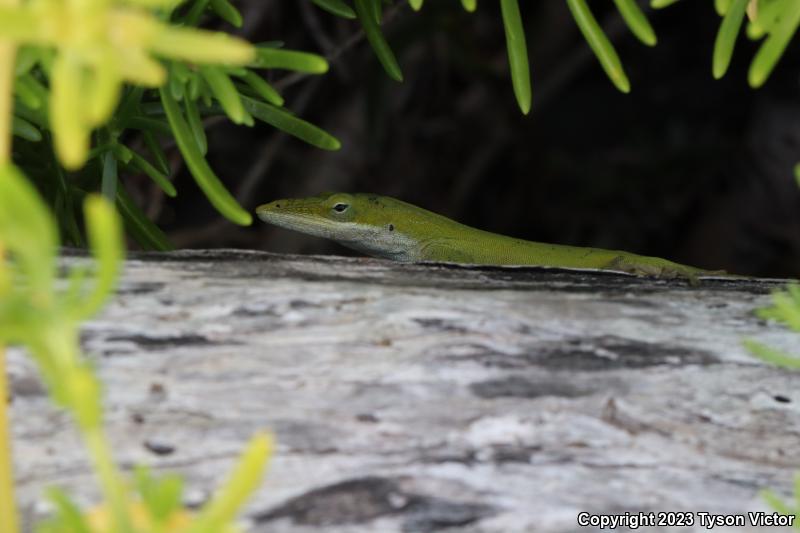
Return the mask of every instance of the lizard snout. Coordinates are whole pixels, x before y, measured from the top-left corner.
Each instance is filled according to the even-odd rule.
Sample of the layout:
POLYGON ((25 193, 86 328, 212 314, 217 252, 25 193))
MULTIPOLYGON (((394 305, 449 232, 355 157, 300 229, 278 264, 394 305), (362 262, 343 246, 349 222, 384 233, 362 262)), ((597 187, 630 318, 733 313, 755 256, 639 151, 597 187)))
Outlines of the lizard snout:
POLYGON ((270 214, 281 210, 282 206, 285 205, 285 201, 277 200, 272 202, 260 205, 256 209, 256 213, 259 217, 263 219, 270 214))

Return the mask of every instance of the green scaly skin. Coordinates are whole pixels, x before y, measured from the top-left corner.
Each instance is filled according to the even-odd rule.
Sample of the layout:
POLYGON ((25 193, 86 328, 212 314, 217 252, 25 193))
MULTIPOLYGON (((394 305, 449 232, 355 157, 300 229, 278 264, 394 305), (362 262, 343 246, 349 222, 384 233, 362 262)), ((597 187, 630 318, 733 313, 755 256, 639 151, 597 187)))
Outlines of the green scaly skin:
POLYGON ((470 227, 437 214, 393 198, 368 194, 324 193, 310 198, 277 200, 257 207, 257 215, 265 222, 304 233, 333 240, 342 245, 372 256, 406 262, 430 261, 492 265, 531 265, 555 267, 603 269, 652 276, 696 280, 698 276, 725 274, 720 271, 708 271, 659 258, 618 251, 533 242, 492 233, 470 227))

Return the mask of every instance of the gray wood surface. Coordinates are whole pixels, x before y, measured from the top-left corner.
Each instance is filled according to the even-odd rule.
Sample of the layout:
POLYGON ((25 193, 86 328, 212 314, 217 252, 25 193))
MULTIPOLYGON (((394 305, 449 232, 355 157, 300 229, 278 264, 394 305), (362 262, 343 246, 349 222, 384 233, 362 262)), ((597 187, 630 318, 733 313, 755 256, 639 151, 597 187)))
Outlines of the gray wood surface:
MULTIPOLYGON (((727 513, 768 510, 757 492, 767 486, 789 495, 794 471, 800 467, 800 374, 770 367, 750 357, 740 343, 747 336, 797 353, 797 335, 755 317, 754 308, 766 305, 778 282, 708 279, 698 285, 605 273, 532 268, 472 268, 450 265, 404 265, 369 259, 287 256, 235 251, 197 251, 130 258, 116 299, 84 328, 82 342, 107 387, 107 426, 119 462, 127 467, 140 462, 186 475, 189 504, 199 505, 222 479, 250 434, 267 427, 276 433, 279 448, 264 483, 245 512, 254 532, 449 531, 457 532, 578 531, 577 514, 676 511, 727 513)), ((48 511, 42 490, 53 483, 67 488, 81 503, 90 503, 98 494, 70 419, 50 406, 32 367, 18 349, 10 352, 16 466, 20 502, 29 525, 48 511)), ((84 259, 64 258, 67 265, 84 259)))

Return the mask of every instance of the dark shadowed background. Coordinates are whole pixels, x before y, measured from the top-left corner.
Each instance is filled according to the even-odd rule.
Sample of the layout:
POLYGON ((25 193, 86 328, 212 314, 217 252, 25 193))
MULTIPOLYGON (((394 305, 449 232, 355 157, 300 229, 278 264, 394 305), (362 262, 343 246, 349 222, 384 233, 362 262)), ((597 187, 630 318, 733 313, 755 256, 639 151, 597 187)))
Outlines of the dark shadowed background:
MULTIPOLYGON (((251 0, 239 2, 246 21, 241 33, 252 41, 282 40, 287 48, 317 52, 331 59, 331 72, 322 76, 273 75, 272 82, 283 91, 289 109, 336 135, 344 144, 340 152, 323 152, 265 126, 237 127, 220 120, 209 123, 209 160, 222 179, 247 209, 277 198, 311 195, 324 191, 371 192, 394 196, 480 228, 531 240, 622 249, 731 272, 772 276, 800 276, 800 193, 792 172, 800 157, 799 43, 794 42, 765 86, 756 92, 748 87, 745 76, 756 46, 743 38, 738 44, 730 71, 721 82, 711 79, 711 52, 719 21, 711 2, 684 1, 662 11, 647 11, 660 41, 654 49, 643 46, 628 31, 608 0, 591 4, 617 49, 633 86, 629 96, 618 92, 604 74, 562 2, 525 2, 521 7, 526 23, 533 87, 533 109, 528 117, 521 114, 512 93, 499 8, 495 0, 479 2, 477 14, 465 13, 457 0, 428 0, 421 13, 413 13, 404 0, 386 11, 385 31, 403 69, 405 83, 394 83, 384 73, 355 23, 333 17, 305 0, 251 0)), ((282 252, 352 254, 337 245, 256 222, 244 229, 222 219, 203 196, 172 149, 179 197, 166 199, 147 177, 128 176, 126 186, 179 247, 240 247, 282 252)))

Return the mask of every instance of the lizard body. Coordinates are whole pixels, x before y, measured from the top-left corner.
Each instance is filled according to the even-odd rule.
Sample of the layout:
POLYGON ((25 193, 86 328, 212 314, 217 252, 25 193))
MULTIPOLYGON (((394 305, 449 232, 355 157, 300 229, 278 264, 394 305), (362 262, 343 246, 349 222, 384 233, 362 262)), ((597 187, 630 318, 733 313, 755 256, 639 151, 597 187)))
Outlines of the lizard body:
POLYGON ((393 198, 369 194, 324 193, 314 197, 278 200, 257 207, 257 215, 265 222, 296 231, 333 240, 345 246, 369 255, 398 261, 413 262, 429 261, 497 265, 532 265, 556 267, 606 269, 645 275, 694 279, 701 275, 717 275, 722 272, 704 270, 656 257, 644 256, 622 251, 534 242, 497 234, 470 227, 432 212, 393 198))

